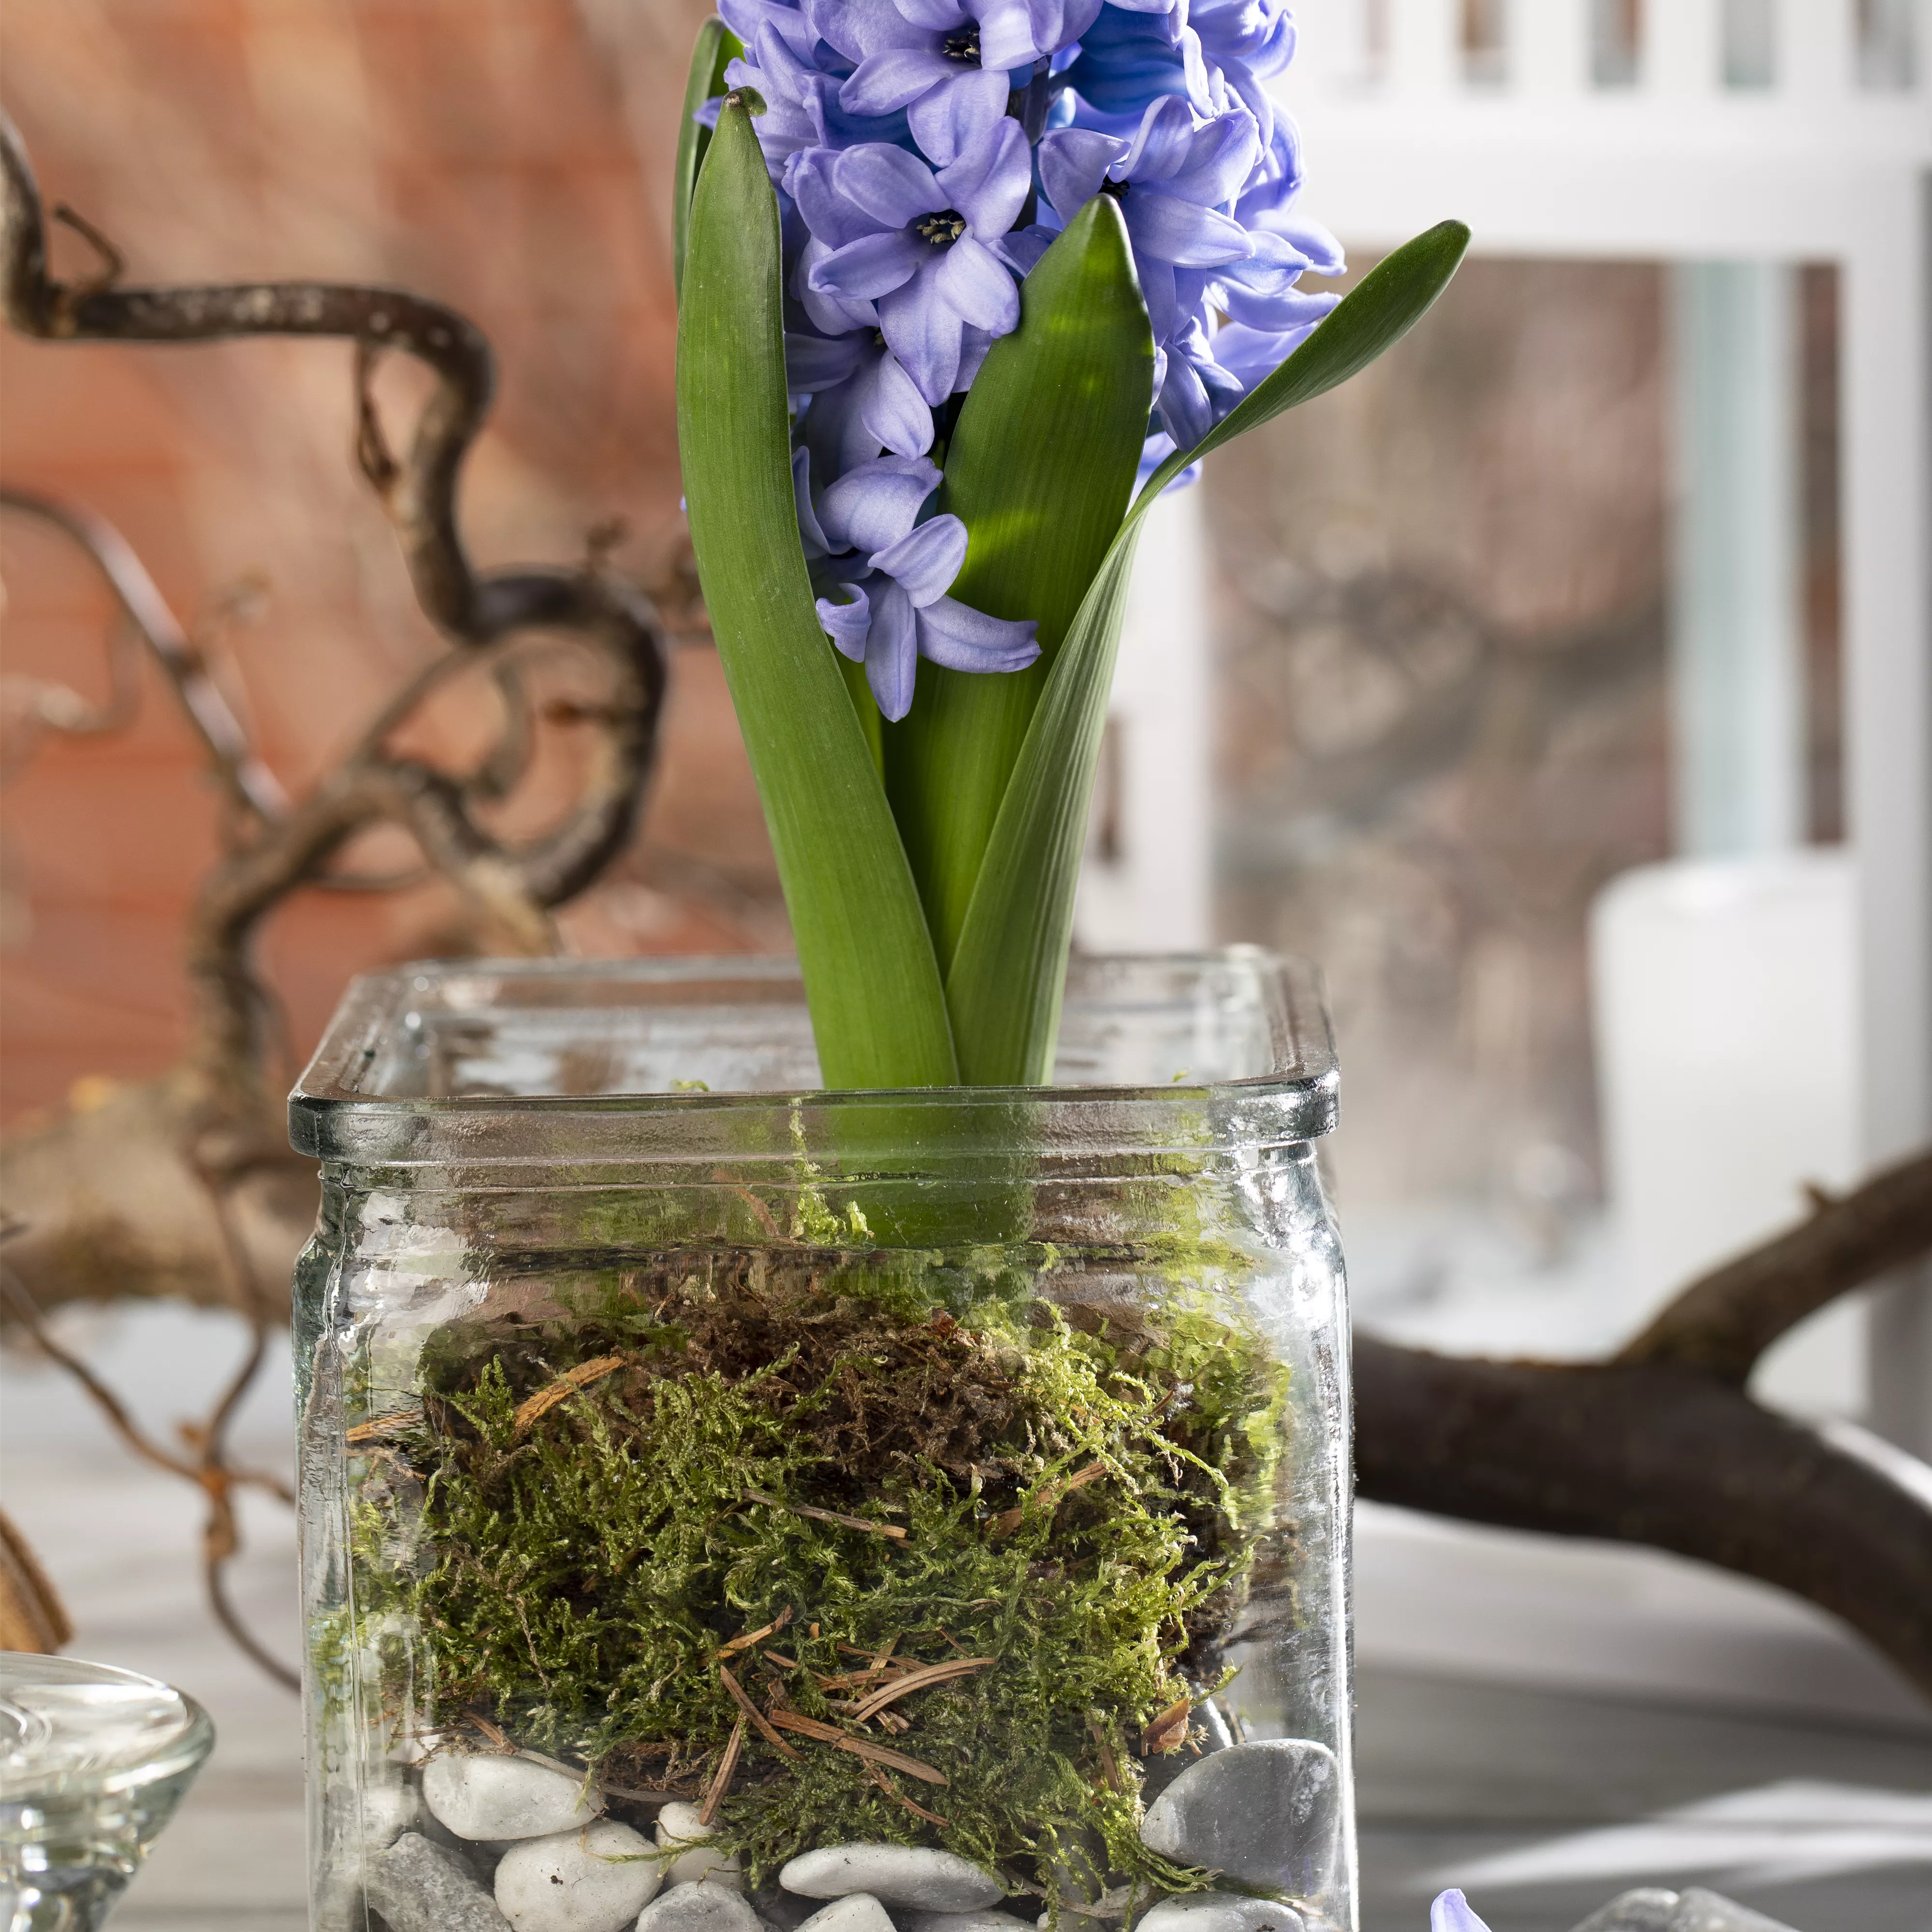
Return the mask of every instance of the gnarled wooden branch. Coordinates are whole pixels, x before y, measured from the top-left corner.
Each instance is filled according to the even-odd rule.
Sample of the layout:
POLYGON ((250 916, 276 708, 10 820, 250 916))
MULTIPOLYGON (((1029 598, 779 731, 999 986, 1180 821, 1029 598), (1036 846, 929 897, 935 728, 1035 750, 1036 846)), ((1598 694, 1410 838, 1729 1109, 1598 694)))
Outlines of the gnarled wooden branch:
POLYGON ((1358 1336, 1354 1350, 1358 1486, 1364 1497, 1472 1520, 1567 1535, 1648 1544, 1762 1579, 1818 1604, 1856 1628, 1932 1699, 1932 1514, 1924 1496, 1824 1432, 1760 1406, 1743 1390, 1751 1366, 1778 1336, 1828 1302, 1932 1251, 1932 1154, 1882 1172, 1848 1196, 1821 1202, 1806 1222, 1691 1284, 1611 1361, 1574 1364, 1448 1358, 1358 1336))
POLYGON ((428 868, 457 889, 489 950, 532 953, 550 950, 548 911, 588 886, 628 841, 652 762, 666 681, 664 642, 649 601, 607 567, 608 537, 596 534, 579 566, 476 571, 463 547, 455 500, 463 464, 489 409, 495 376, 483 334, 452 308, 394 288, 314 282, 122 288, 121 254, 104 236, 62 209, 102 258, 97 273, 67 284, 50 276, 41 200, 24 146, 0 116, 0 307, 14 328, 44 341, 200 344, 261 335, 335 337, 354 343, 358 462, 394 528, 419 604, 451 648, 382 707, 346 758, 299 801, 288 799, 205 670, 200 654, 119 534, 89 512, 23 490, 0 492, 0 504, 64 530, 98 567, 196 732, 230 803, 226 854, 202 881, 187 920, 186 967, 194 1000, 189 1042, 178 1064, 158 1079, 90 1092, 88 1103, 8 1141, 0 1176, 16 1220, 2 1288, 10 1315, 37 1332, 136 1452, 200 1486, 208 1499, 202 1556, 211 1607, 238 1643, 274 1676, 293 1680, 242 1624, 226 1595, 226 1569, 239 1543, 231 1490, 250 1478, 226 1461, 226 1432, 262 1360, 270 1324, 286 1317, 290 1267, 316 1211, 314 1166, 291 1155, 272 1075, 271 1004, 250 957, 262 920, 304 887, 382 886, 336 869, 344 848, 370 827, 388 824, 409 832, 428 868), (136 1430, 110 1390, 46 1335, 40 1312, 64 1299, 165 1293, 235 1306, 251 1336, 245 1360, 206 1421, 183 1432, 193 1455, 175 1456, 136 1430), (513 846, 492 835, 477 813, 513 793, 530 767, 536 725, 514 652, 531 634, 568 637, 603 668, 602 700, 574 708, 571 722, 593 727, 573 808, 546 834, 513 846), (434 692, 466 669, 494 677, 505 708, 498 742, 472 772, 453 774, 388 750, 390 738, 434 692), (376 360, 392 349, 416 357, 434 378, 405 455, 392 454, 370 388, 376 360))

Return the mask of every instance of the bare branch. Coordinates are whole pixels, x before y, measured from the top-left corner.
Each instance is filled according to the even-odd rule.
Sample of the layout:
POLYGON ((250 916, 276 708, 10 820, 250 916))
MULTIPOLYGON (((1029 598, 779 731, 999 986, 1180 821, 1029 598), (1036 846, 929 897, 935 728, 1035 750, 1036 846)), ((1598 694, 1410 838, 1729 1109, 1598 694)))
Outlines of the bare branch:
POLYGON ((1840 1294, 1887 1274, 1932 1249, 1932 1151, 1882 1172, 1842 1198, 1813 1192, 1814 1213, 1801 1225, 1708 1274, 1680 1293, 1615 1359, 1622 1364, 1679 1363, 1742 1388, 1763 1352, 1787 1330, 1840 1294))
MULTIPOLYGON (((642 596, 607 572, 596 544, 580 568, 525 568, 477 575, 462 546, 454 505, 460 467, 492 400, 494 361, 483 334, 455 310, 399 290, 372 285, 303 282, 126 288, 98 277, 70 286, 50 278, 40 193, 17 131, 0 116, 0 283, 8 320, 20 331, 46 340, 200 343, 264 334, 339 338, 356 344, 357 458, 395 528, 423 611, 454 643, 472 652, 532 628, 571 633, 610 664, 614 687, 575 810, 550 834, 513 852, 488 836, 470 814, 470 790, 417 764, 383 758, 380 742, 404 713, 387 706, 355 757, 297 808, 255 812, 271 824, 209 879, 190 922, 189 953, 200 1020, 192 1059, 231 1094, 257 1084, 262 996, 247 956, 255 926, 275 904, 320 877, 350 837, 381 820, 404 825, 510 950, 550 950, 547 910, 584 888, 628 838, 652 757, 665 680, 664 654, 654 614, 642 596), (376 359, 389 349, 410 354, 435 378, 406 455, 392 453, 370 389, 376 359)), ((241 729, 226 707, 196 706, 214 686, 184 682, 183 667, 200 669, 184 635, 119 539, 99 520, 29 498, 21 505, 54 519, 88 546, 166 664, 218 767, 232 772, 243 796, 241 729)), ((527 768, 529 744, 519 689, 506 683, 508 728, 472 789, 479 801, 500 796, 527 768)), ((411 694, 419 698, 443 674, 433 667, 411 694)))
POLYGON ((1932 1250, 1932 1153, 1882 1172, 1842 1199, 1820 1199, 1810 1219, 1691 1285, 1610 1362, 1572 1365, 1447 1358, 1358 1335, 1354 1349, 1358 1490, 1370 1499, 1524 1529, 1652 1544, 1778 1584, 1834 1612, 1870 1640, 1932 1698, 1932 1512, 1923 1492, 1818 1430, 1760 1407, 1743 1390, 1753 1363, 1776 1337, 1822 1306, 1932 1250))
POLYGON ((1932 1511, 1903 1486, 1827 1442, 1808 1426, 1760 1408, 1734 1386, 1676 1362, 1564 1365, 1448 1358, 1359 1336, 1354 1348, 1358 1493, 1372 1500, 1522 1529, 1650 1544, 1760 1578, 1820 1604, 1858 1630, 1932 1698, 1932 1511))
POLYGON ((200 656, 138 557, 114 526, 92 511, 21 490, 0 487, 0 508, 31 516, 61 530, 89 556, 112 592, 126 616, 158 664, 208 755, 211 766, 236 805, 263 819, 277 818, 287 807, 286 794, 254 752, 245 730, 208 674, 200 656))
MULTIPOLYGON (((628 840, 650 767, 666 681, 664 643, 650 604, 607 567, 619 528, 599 526, 580 566, 476 572, 463 547, 455 509, 460 470, 492 400, 494 361, 483 334, 454 309, 396 289, 311 282, 124 288, 120 251, 90 223, 59 210, 102 258, 96 274, 68 285, 50 278, 39 190, 17 132, 0 116, 0 308, 16 329, 44 340, 196 344, 264 335, 340 338, 355 344, 356 458, 395 530, 420 607, 454 649, 425 668, 370 723, 346 759, 292 806, 257 758, 191 642, 124 542, 99 517, 22 491, 0 494, 0 502, 54 524, 87 550, 155 656, 245 824, 227 856, 204 880, 188 921, 186 954, 196 1020, 181 1068, 131 1095, 115 1116, 140 1132, 165 1134, 172 1172, 185 1166, 205 1194, 231 1301, 249 1323, 250 1348, 205 1422, 182 1430, 196 1460, 176 1456, 146 1436, 107 1385, 48 1336, 34 1296, 8 1270, 0 1283, 17 1317, 78 1382, 134 1454, 202 1487, 208 1502, 202 1561, 212 1610, 239 1646, 280 1682, 296 1681, 247 1630, 228 1596, 226 1565, 240 1546, 232 1491, 242 1482, 287 1489, 228 1462, 227 1432, 265 1358, 269 1325, 286 1304, 265 1292, 260 1228, 247 1239, 236 1216, 251 1179, 285 1187, 290 1162, 266 1076, 272 1006, 250 958, 261 920, 292 892, 312 885, 364 890, 386 882, 332 874, 331 863, 360 832, 385 823, 407 831, 429 866, 456 886, 494 951, 551 950, 548 910, 588 885, 628 840), (608 680, 604 699, 555 722, 596 725, 574 806, 552 831, 514 848, 492 837, 474 812, 514 791, 531 766, 537 720, 512 650, 531 631, 565 633, 598 656, 608 680), (495 680, 506 709, 498 741, 473 772, 458 778, 387 751, 388 737, 446 678, 482 665, 495 680), (372 392, 379 358, 391 349, 411 355, 430 372, 434 385, 404 454, 393 451, 372 392)), ((104 1253, 137 1234, 88 1196, 85 1226, 63 1218, 18 1252, 39 1288, 88 1292, 104 1253)), ((28 1143, 28 1162, 68 1204, 62 1158, 86 1141, 73 1115, 28 1143)))

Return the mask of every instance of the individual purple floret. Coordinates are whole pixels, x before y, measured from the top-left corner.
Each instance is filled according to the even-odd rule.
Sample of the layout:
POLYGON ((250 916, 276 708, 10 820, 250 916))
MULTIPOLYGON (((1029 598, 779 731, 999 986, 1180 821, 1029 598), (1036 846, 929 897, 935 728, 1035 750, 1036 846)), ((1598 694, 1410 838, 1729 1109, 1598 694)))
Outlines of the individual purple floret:
POLYGON ((852 113, 878 116, 903 109, 919 148, 936 164, 950 164, 1006 114, 1009 92, 1029 80, 1035 64, 1076 40, 1100 10, 1100 0, 807 0, 806 15, 821 38, 856 65, 840 90, 841 103, 852 113))
POLYGON ((809 291, 847 305, 873 304, 883 336, 929 406, 942 404, 957 385, 967 328, 1003 335, 1018 324, 1018 291, 1010 271, 987 244, 1006 234, 1024 202, 1031 178, 1028 147, 1018 122, 1003 117, 936 173, 915 155, 885 143, 865 143, 830 156, 803 155, 786 172, 784 184, 820 250, 805 272, 809 291))
POLYGON ((902 456, 922 457, 932 446, 934 430, 931 410, 877 329, 862 329, 830 338, 788 334, 785 340, 788 388, 813 398, 803 418, 805 437, 821 476, 830 478, 878 455, 882 449, 902 456))
POLYGON ((818 597, 816 607, 824 630, 842 653, 865 666, 868 682, 884 717, 896 722, 911 706, 919 657, 967 673, 999 672, 1022 669, 1040 656, 1034 621, 1000 620, 970 608, 945 594, 964 566, 968 535, 958 517, 943 514, 919 523, 920 512, 941 478, 938 467, 922 458, 884 457, 860 465, 812 498, 807 452, 800 449, 792 462, 801 537, 814 584, 841 593, 818 597))
POLYGON ((1072 128, 1047 134, 1039 145, 1040 172, 1043 193, 1063 221, 1070 221, 1093 195, 1103 190, 1118 197, 1157 346, 1168 344, 1192 310, 1176 286, 1177 270, 1220 268, 1252 254, 1255 245, 1240 224, 1221 209, 1240 196, 1262 152, 1254 121, 1245 110, 1236 109, 1198 126, 1187 102, 1168 95, 1149 105, 1131 142, 1096 130, 1072 128))
POLYGON ((1430 1932, 1488 1932, 1488 1928, 1470 1907, 1462 1892, 1457 1888, 1443 1892, 1432 1902, 1430 1915, 1430 1932))

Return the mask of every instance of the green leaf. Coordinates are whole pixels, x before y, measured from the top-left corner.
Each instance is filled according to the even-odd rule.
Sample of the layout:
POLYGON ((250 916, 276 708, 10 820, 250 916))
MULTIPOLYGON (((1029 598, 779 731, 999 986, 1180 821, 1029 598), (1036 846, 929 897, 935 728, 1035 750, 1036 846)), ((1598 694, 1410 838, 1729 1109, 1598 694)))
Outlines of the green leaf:
POLYGON ((716 644, 754 774, 790 910, 825 1084, 838 1088, 950 1084, 957 1076, 942 985, 914 880, 860 718, 817 614, 795 517, 783 344, 780 213, 746 106, 732 96, 722 111, 692 202, 676 354, 679 441, 691 532, 716 644))
POLYGON ((970 533, 967 561, 950 593, 965 604, 1001 618, 1037 620, 1042 658, 1025 672, 972 675, 922 663, 910 713, 885 733, 887 785, 925 905, 943 971, 951 956, 1006 785, 1063 638, 1115 532, 1131 495, 1151 402, 1154 344, 1118 202, 1096 195, 1050 247, 1022 284, 1020 325, 993 345, 967 395, 946 455, 941 509, 959 515, 970 533))
POLYGON ((684 95, 674 170, 673 220, 674 289, 681 291, 687 248, 690 206, 711 134, 694 118, 704 102, 726 92, 723 71, 730 62, 743 53, 742 45, 721 18, 713 16, 700 26, 694 47, 684 95))
POLYGON ((1138 530, 1135 522, 1117 538, 1076 616, 1034 718, 998 819, 946 983, 962 1080, 968 1084, 1040 1084, 1050 1080, 1086 821, 1138 530))
POLYGON ((1135 502, 1132 515, 1141 516, 1169 481, 1190 464, 1274 417, 1338 386, 1395 345, 1432 305, 1456 272, 1470 240, 1470 230, 1460 221, 1445 220, 1406 242, 1379 262, 1284 362, 1192 449, 1171 454, 1156 471, 1135 502))
POLYGON ((1359 370, 1404 335, 1446 287, 1467 245, 1469 232, 1461 223, 1444 222, 1398 249, 1372 271, 1286 362, 1192 449, 1170 456, 1135 500, 1066 636, 1002 801, 946 980, 962 1078, 970 1084, 1042 1084, 1050 1078, 1086 820, 1140 522, 1166 483, 1190 463, 1288 408, 1325 392, 1359 370))

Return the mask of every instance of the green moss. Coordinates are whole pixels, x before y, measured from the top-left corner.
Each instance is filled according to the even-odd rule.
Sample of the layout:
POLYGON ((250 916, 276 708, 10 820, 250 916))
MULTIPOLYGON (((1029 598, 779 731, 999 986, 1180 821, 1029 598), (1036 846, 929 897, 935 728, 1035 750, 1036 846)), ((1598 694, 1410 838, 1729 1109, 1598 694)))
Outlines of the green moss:
POLYGON ((993 1250, 954 1256, 736 1250, 657 1256, 627 1273, 580 1277, 538 1315, 457 1322, 436 1332, 422 1356, 423 1420, 384 1447, 355 1521, 361 1636, 396 1713, 429 1694, 441 1719, 474 1711, 530 1747, 593 1762, 613 1784, 696 1796, 708 1790, 739 1714, 723 1666, 758 1706, 830 1724, 932 1768, 943 1787, 790 1732, 791 1757, 750 1730, 718 1823, 757 1880, 805 1846, 860 1838, 938 1844, 1036 1885, 1060 1869, 1182 1889, 1208 1882, 1149 1853, 1138 1839, 1142 1733, 1156 1714, 1221 1682, 1218 1644, 1240 1602, 1276 1486, 1285 1376, 1258 1338, 1204 1291, 1176 1288, 1155 1308, 1106 1301, 1042 1298, 1040 1252, 993 1250), (839 1682, 887 1652, 901 1664, 989 1658, 992 1664, 907 1693, 862 1726, 851 1708, 878 1681, 839 1682), (581 1364, 602 1369, 538 1414, 526 1406, 581 1364), (778 1634, 724 1654, 733 1640, 783 1620, 778 1634), (413 1619, 422 1634, 414 1651, 384 1635, 413 1619))

